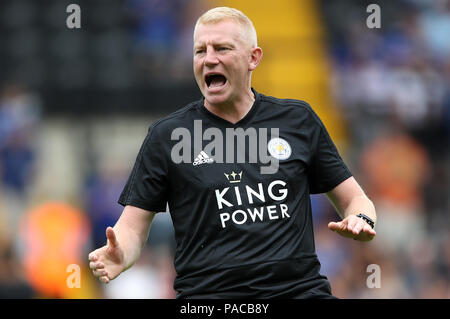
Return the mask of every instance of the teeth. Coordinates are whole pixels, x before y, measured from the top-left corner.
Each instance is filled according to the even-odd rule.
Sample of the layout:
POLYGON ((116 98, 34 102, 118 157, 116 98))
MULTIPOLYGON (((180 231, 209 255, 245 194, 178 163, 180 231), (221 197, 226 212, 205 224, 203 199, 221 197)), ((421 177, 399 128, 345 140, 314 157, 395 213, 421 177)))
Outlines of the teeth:
MULTIPOLYGON (((211 86, 212 80, 214 77, 215 76, 220 76, 224 78, 226 80, 222 83, 225 84, 227 80, 225 76, 219 73, 212 73, 205 76, 205 81, 207 85, 208 89, 211 86)), ((217 86, 216 84, 215 86, 217 86)))

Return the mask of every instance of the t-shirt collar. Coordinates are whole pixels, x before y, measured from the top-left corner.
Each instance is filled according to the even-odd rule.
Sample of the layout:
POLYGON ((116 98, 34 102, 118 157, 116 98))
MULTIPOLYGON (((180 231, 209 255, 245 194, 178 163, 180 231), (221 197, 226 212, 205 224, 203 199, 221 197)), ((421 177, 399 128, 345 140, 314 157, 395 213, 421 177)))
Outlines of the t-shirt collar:
POLYGON ((234 124, 218 116, 207 109, 204 105, 204 97, 199 101, 198 105, 201 112, 209 117, 222 124, 229 126, 241 126, 246 124, 250 122, 256 113, 260 103, 260 94, 252 87, 251 89, 254 94, 255 98, 254 102, 251 108, 245 116, 240 120, 234 124))

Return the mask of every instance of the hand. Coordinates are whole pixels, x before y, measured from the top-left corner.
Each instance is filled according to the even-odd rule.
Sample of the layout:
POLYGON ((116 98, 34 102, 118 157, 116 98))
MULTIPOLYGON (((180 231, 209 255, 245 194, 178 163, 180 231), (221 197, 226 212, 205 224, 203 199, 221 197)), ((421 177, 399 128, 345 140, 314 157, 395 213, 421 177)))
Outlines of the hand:
POLYGON ((376 233, 367 222, 360 218, 355 215, 350 215, 346 217, 346 218, 339 222, 331 222, 328 224, 328 228, 333 231, 335 231, 339 234, 344 237, 353 238, 360 241, 371 241, 376 235, 376 233))
POLYGON ((120 246, 115 234, 113 228, 109 227, 106 230, 106 236, 108 240, 106 245, 94 251, 89 254, 89 266, 93 273, 95 277, 99 278, 100 281, 104 283, 108 283, 119 275, 124 269, 124 256, 123 251, 120 246))

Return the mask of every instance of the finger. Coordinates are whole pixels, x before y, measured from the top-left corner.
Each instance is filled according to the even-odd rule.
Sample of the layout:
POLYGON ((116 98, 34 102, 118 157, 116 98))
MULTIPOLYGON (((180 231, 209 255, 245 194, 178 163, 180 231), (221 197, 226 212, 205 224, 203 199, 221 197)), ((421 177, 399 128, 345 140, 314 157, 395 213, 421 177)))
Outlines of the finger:
POLYGON ((370 241, 375 237, 376 233, 370 226, 371 225, 366 224, 362 230, 359 234, 360 235, 355 236, 354 239, 357 240, 365 242, 370 241))
POLYGON ((95 277, 98 277, 107 276, 107 271, 103 269, 99 270, 93 270, 92 272, 95 277))
POLYGON ((342 228, 342 223, 340 222, 330 222, 328 225, 328 227, 329 229, 334 231, 339 230, 342 228))
POLYGON ((113 228, 109 227, 107 227, 106 232, 106 236, 108 240, 108 244, 112 247, 117 247, 118 245, 117 239, 114 231, 113 228))
POLYGON ((353 232, 353 231, 357 225, 358 223, 361 219, 357 217, 355 219, 352 215, 352 217, 349 217, 349 219, 347 227, 349 230, 353 232))
POLYGON ((89 265, 90 269, 95 270, 99 269, 103 269, 104 268, 104 264, 100 262, 90 262, 89 265))
POLYGON ((365 227, 367 225, 365 221, 361 219, 360 220, 356 222, 355 226, 353 228, 353 234, 358 235, 365 227))
POLYGON ((97 261, 98 257, 95 252, 91 252, 88 257, 89 261, 97 261))
POLYGON ((100 281, 106 284, 108 284, 110 280, 109 279, 107 276, 103 276, 99 278, 100 281))
POLYGON ((376 235, 376 233, 374 229, 372 229, 370 225, 366 224, 363 229, 363 231, 370 234, 374 236, 376 235))

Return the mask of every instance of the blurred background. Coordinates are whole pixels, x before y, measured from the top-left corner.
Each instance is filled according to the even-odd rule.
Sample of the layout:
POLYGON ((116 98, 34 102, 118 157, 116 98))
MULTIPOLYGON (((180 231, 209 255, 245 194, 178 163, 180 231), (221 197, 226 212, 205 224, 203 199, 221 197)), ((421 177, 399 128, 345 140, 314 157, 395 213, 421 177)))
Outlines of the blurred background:
POLYGON ((327 222, 340 219, 324 195, 312 195, 316 247, 323 273, 330 279, 334 295, 341 298, 450 298, 450 175, 449 132, 450 126, 450 1, 438 0, 364 1, 334 0, 223 1, 203 0, 0 0, 0 298, 174 298, 173 283, 175 275, 173 267, 174 237, 170 214, 157 214, 151 229, 149 240, 137 264, 108 285, 102 285, 94 279, 88 268, 87 254, 105 243, 105 229, 116 222, 122 210, 117 201, 134 163, 137 153, 151 123, 201 97, 192 73, 192 32, 196 19, 209 8, 225 5, 242 10, 254 23, 264 55, 263 61, 253 75, 253 87, 261 93, 282 98, 295 98, 308 101, 323 120, 347 164, 376 206, 378 215, 377 236, 371 243, 362 243, 342 238, 327 229, 327 222), (81 29, 66 28, 67 7, 71 2, 81 6, 81 29), (381 266, 381 287, 370 289, 366 284, 371 263, 381 266), (366 23, 372 12, 365 11, 372 2, 381 8, 381 27, 370 29, 366 23), (80 265, 80 288, 69 288, 67 284, 73 273, 67 266, 80 265))

